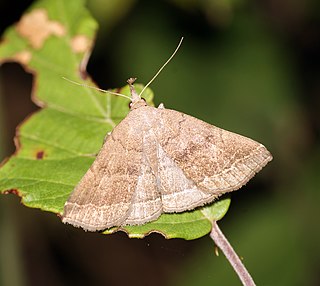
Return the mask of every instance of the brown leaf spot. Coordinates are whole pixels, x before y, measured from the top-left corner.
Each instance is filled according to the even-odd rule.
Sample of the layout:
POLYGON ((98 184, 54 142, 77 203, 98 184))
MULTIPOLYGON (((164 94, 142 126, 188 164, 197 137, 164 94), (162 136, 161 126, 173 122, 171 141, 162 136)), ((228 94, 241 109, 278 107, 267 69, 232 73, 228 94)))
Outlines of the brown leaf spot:
POLYGON ((35 9, 30 13, 24 15, 18 23, 16 27, 18 33, 23 37, 29 40, 32 47, 36 49, 40 49, 43 45, 44 41, 51 35, 62 36, 65 34, 65 27, 60 23, 56 21, 50 21, 48 18, 47 11, 44 9, 35 9))
POLYGON ((19 196, 20 196, 20 194, 18 190, 16 189, 10 189, 12 190, 7 190, 3 193, 6 194, 13 194, 19 196))
POLYGON ((14 60, 22 64, 27 65, 30 61, 32 57, 32 54, 28 51, 23 51, 16 53, 13 57, 14 60))
POLYGON ((38 151, 36 153, 36 159, 38 160, 42 160, 44 158, 45 152, 42 150, 38 151))
POLYGON ((76 53, 81 53, 85 52, 89 50, 91 46, 91 41, 87 36, 83 35, 77 35, 71 39, 71 46, 72 50, 76 53))

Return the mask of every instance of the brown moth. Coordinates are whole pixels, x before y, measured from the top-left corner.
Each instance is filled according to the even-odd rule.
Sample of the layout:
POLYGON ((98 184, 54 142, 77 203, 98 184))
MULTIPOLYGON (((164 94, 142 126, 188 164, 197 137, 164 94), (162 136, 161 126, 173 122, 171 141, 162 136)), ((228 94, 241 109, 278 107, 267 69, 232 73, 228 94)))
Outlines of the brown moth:
POLYGON ((134 79, 129 79, 131 98, 130 112, 113 130, 107 137, 101 149, 94 162, 74 190, 65 204, 62 221, 90 231, 103 230, 114 226, 139 225, 155 220, 163 213, 183 212, 210 203, 223 194, 239 189, 245 184, 271 160, 272 156, 263 145, 251 139, 219 128, 193 117, 177 111, 164 108, 162 104, 157 108, 148 105, 136 92, 133 85, 134 79))
POLYGON ((183 113, 165 108, 161 105, 157 108, 149 106, 135 91, 133 85, 133 78, 129 82, 132 98, 130 113, 114 129, 107 137, 104 144, 92 165, 72 193, 64 207, 63 222, 91 231, 102 230, 113 226, 138 225, 157 219, 162 213, 179 212, 190 210, 213 201, 222 194, 236 190, 244 185, 272 159, 271 154, 263 145, 253 140, 219 128, 183 113))

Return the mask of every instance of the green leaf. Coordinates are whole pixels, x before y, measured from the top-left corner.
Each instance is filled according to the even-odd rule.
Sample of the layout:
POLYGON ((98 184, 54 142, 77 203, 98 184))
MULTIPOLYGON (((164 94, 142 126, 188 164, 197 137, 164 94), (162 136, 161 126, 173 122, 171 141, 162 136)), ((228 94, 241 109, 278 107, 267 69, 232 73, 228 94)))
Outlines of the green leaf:
MULTIPOLYGON (((28 117, 19 128, 17 134, 17 151, 8 161, 4 162, 0 170, 0 189, 2 193, 16 192, 22 199, 22 203, 29 207, 38 208, 61 215, 65 203, 74 187, 80 180, 92 163, 102 145, 104 137, 111 130, 125 117, 129 110, 128 106, 129 100, 72 84, 61 77, 94 85, 90 78, 84 81, 81 77, 86 77, 85 66, 93 44, 93 40, 97 29, 97 24, 85 8, 82 0, 67 1, 61 0, 43 0, 35 3, 15 26, 8 28, 4 35, 4 40, 0 48, 0 62, 17 61, 34 74, 34 81, 33 99, 42 109, 28 117)), ((111 233, 118 230, 126 231, 130 237, 143 237, 151 232, 158 232, 169 238, 178 237, 188 239, 195 239, 208 233, 211 228, 211 221, 221 219, 229 207, 230 199, 226 198, 208 206, 193 211, 176 214, 164 214, 156 221, 140 226, 129 226, 122 228, 112 228, 103 233, 111 233)), ((148 88, 143 96, 151 106, 153 93, 148 88)), ((128 87, 120 88, 120 93, 129 95, 128 87)), ((135 85, 138 92, 142 89, 143 85, 135 85)))
POLYGON ((113 228, 105 231, 104 233, 108 234, 120 230, 125 231, 129 237, 136 238, 142 238, 146 235, 152 232, 159 232, 167 238, 183 238, 187 240, 195 239, 203 236, 209 233, 212 227, 212 221, 219 220, 224 216, 228 209, 230 204, 230 198, 224 198, 208 206, 202 207, 198 209, 181 213, 167 214, 162 214, 158 220, 139 226, 128 226, 121 228, 113 228))

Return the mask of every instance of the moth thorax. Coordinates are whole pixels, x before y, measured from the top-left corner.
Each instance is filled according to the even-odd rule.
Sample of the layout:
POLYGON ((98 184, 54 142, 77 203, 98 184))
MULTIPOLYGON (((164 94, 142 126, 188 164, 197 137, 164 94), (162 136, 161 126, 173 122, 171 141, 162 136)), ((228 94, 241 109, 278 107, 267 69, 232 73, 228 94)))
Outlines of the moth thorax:
POLYGON ((138 109, 139 108, 145 106, 147 106, 147 104, 145 100, 146 99, 141 98, 140 99, 136 101, 132 101, 130 104, 130 110, 138 109))

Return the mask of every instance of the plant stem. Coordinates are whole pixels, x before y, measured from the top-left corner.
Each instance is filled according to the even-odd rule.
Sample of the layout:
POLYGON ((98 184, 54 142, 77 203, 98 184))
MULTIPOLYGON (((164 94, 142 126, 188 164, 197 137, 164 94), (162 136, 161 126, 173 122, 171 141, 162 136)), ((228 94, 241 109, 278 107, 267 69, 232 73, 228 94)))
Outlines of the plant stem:
POLYGON ((212 229, 210 235, 210 236, 214 241, 216 245, 220 248, 238 275, 241 281, 244 286, 255 286, 255 284, 251 276, 238 256, 218 226, 216 221, 215 220, 212 224, 212 229))

